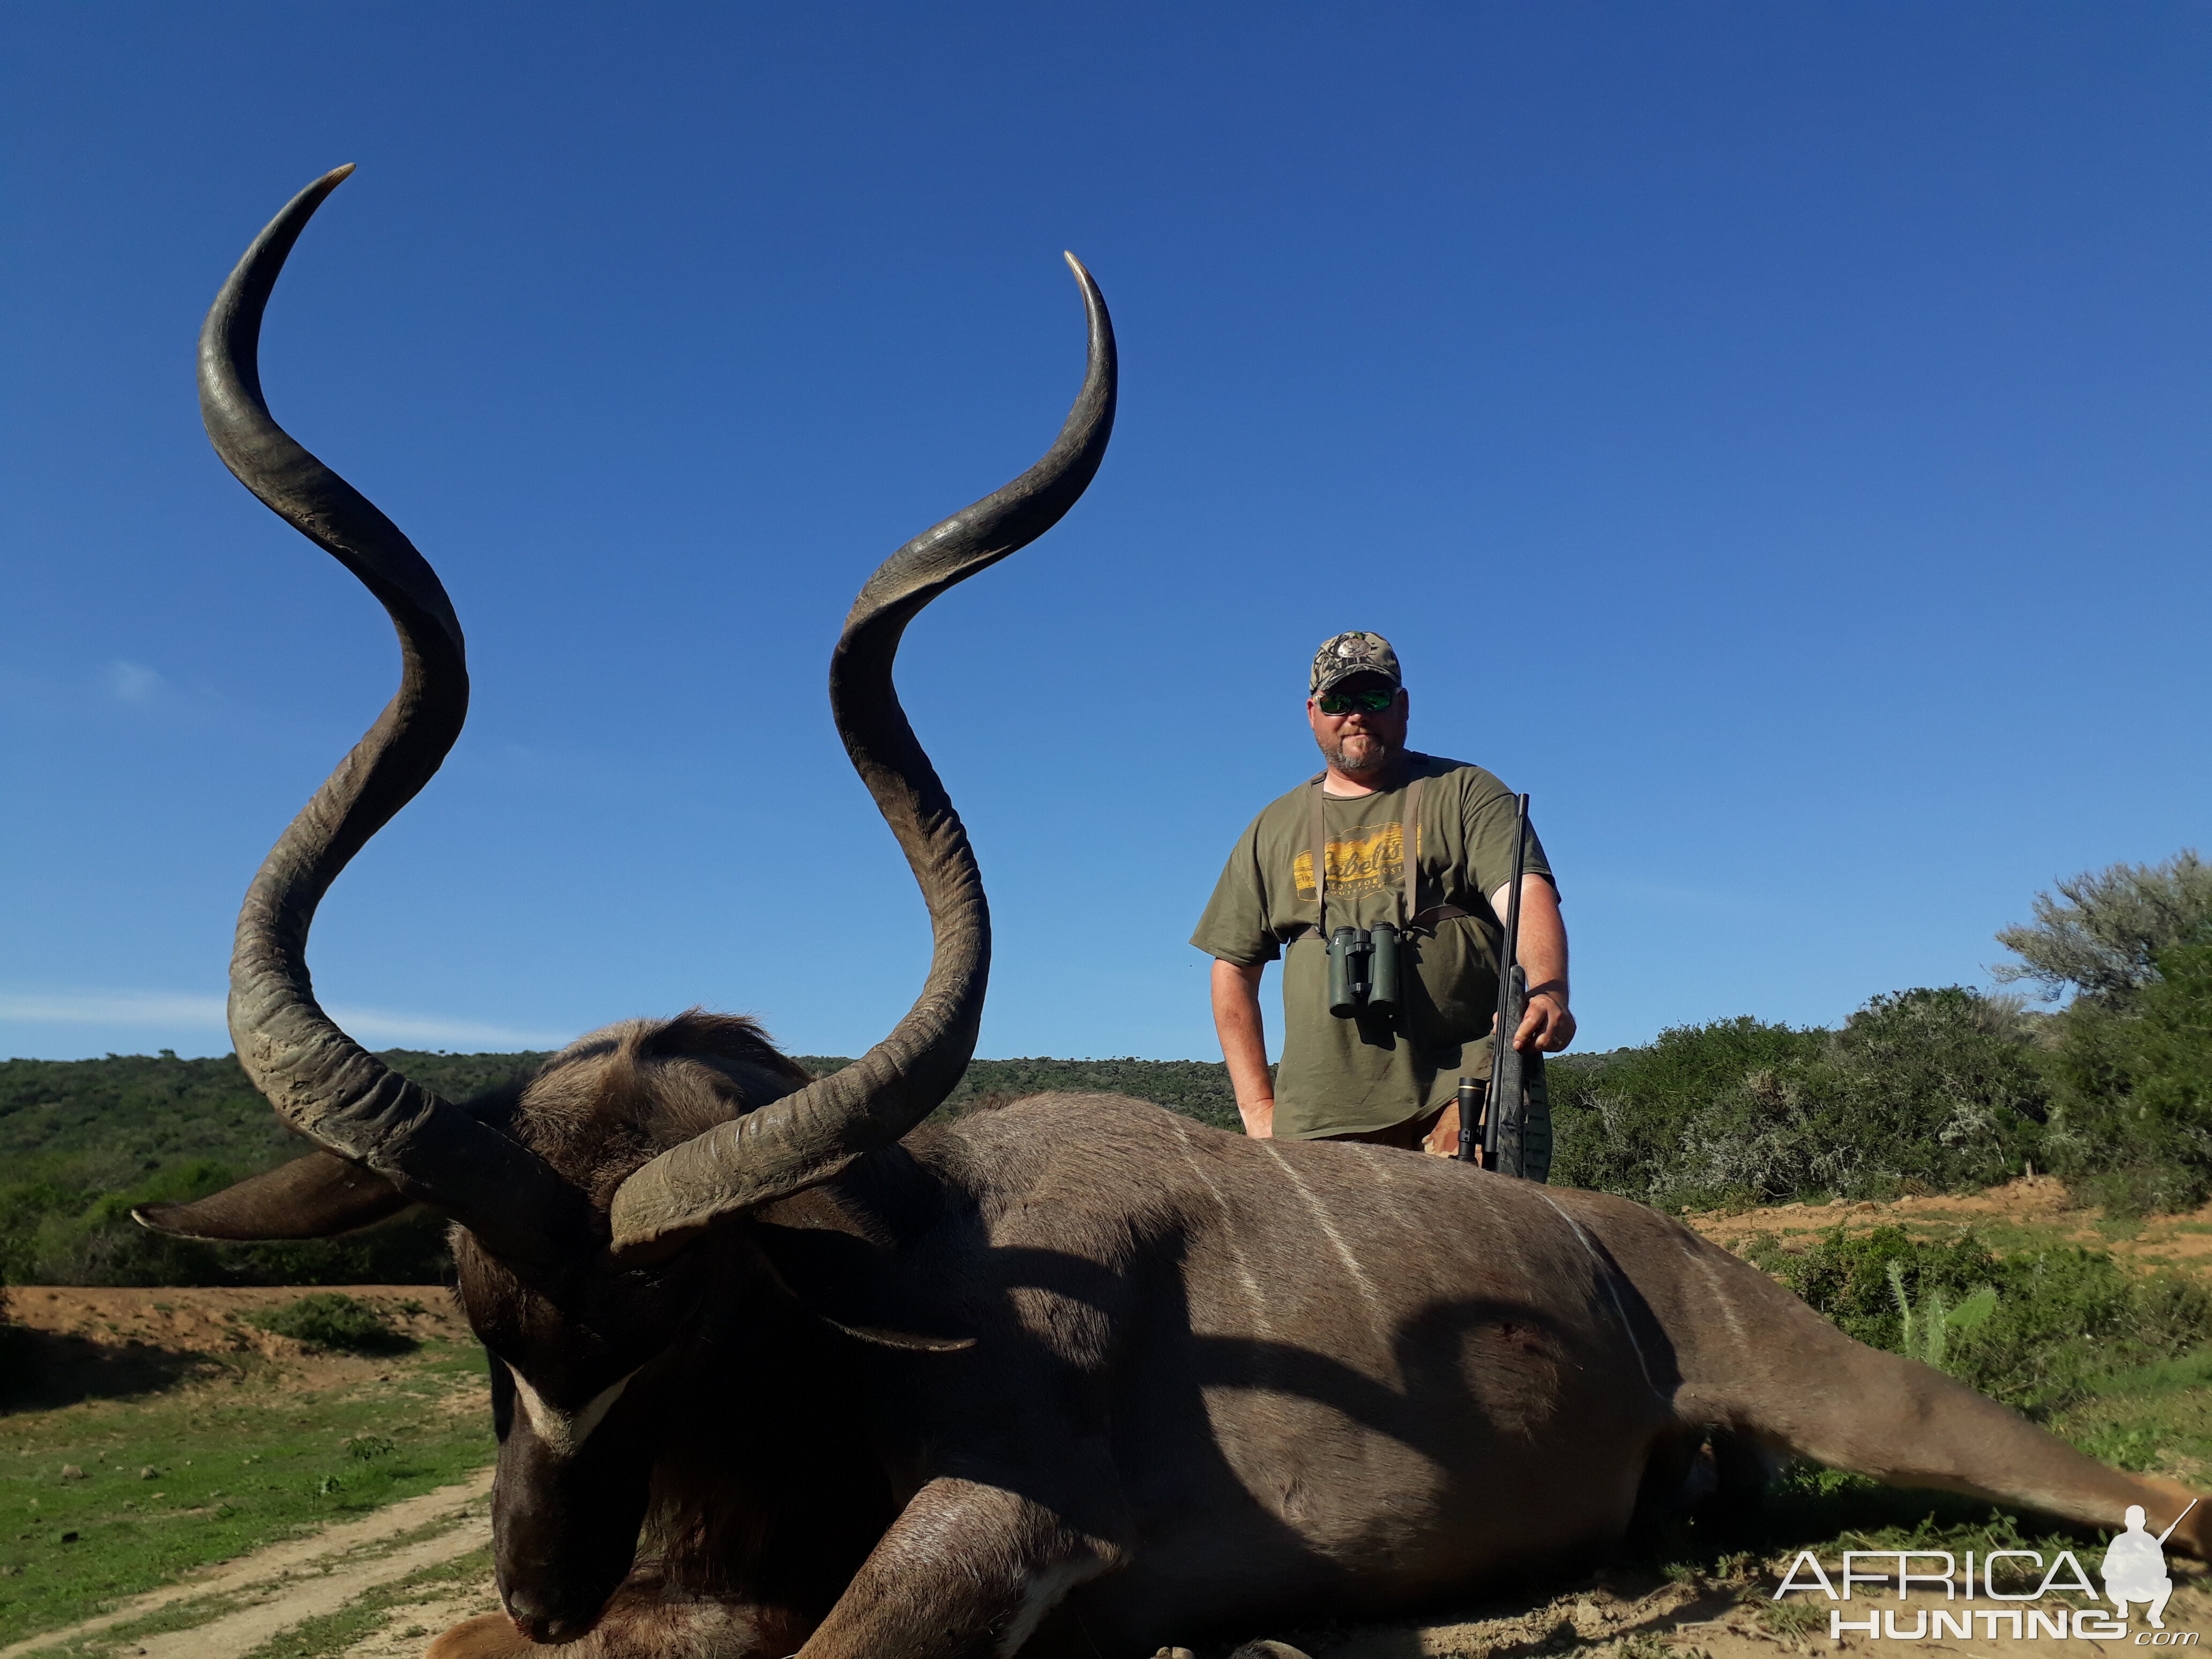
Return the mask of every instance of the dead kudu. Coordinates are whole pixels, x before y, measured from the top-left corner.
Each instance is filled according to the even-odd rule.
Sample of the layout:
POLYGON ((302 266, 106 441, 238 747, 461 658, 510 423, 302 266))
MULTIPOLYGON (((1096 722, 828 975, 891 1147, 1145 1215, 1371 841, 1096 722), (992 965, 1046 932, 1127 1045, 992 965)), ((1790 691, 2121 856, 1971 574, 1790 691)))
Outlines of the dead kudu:
MULTIPOLYGON (((1290 1620, 1402 1611, 1595 1553, 1712 1480, 1741 1488, 1787 1455, 2110 1526, 2139 1502, 2160 1528, 2181 1510, 2179 1489, 2103 1468, 1926 1367, 1855 1345, 1757 1272, 1650 1209, 1389 1149, 1242 1139, 1124 1097, 1047 1095, 921 1129, 970 1057, 988 972, 988 914, 966 834, 894 695, 890 666, 904 625, 937 594, 1036 538, 1078 500, 1106 449, 1115 409, 1115 348, 1099 290, 1077 265, 1090 326, 1087 378, 1057 443, 1030 472, 896 552, 863 587, 833 658, 830 690, 838 729, 928 901, 935 951, 921 995, 894 1031, 847 1071, 811 1081, 744 1020, 695 1013, 617 1025, 579 1041, 517 1089, 452 1103, 396 1075, 343 1034, 315 1003, 303 952, 316 904, 344 864, 433 775, 462 726, 467 692, 462 635, 437 575, 387 519, 280 429, 263 403, 255 359, 262 310, 291 245, 343 169, 302 191, 256 240, 217 298, 199 347, 202 407, 218 453, 249 489, 350 568, 391 613, 405 665, 399 694, 276 844, 252 884, 236 933, 229 1018, 240 1060, 282 1115, 325 1150, 203 1201, 143 1211, 147 1225, 200 1238, 320 1237, 424 1202, 451 1216, 465 1310, 493 1356, 497 1577, 510 1619, 477 1619, 438 1639, 436 1659, 485 1659, 567 1643, 585 1656, 893 1659, 988 1654, 1128 1656, 1290 1620)), ((2203 1555, 2212 1513, 2199 1508, 2174 1538, 2203 1555)))

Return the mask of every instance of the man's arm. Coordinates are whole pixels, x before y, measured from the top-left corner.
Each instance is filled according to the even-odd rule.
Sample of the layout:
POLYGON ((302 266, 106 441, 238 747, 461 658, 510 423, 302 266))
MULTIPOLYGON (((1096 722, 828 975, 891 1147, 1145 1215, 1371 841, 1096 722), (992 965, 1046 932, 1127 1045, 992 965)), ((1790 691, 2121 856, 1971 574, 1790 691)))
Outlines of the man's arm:
POLYGON ((1217 1033, 1246 1133, 1255 1138, 1272 1138, 1274 1104, 1273 1082, 1267 1063, 1262 1017, 1258 994, 1265 963, 1243 966, 1216 958, 1211 969, 1211 1000, 1217 1033))
MULTIPOLYGON (((1556 890, 1548 878, 1533 872, 1522 877, 1519 957, 1528 981, 1528 998, 1522 1019, 1515 1035, 1514 1047, 1522 1052, 1558 1052, 1570 1046, 1577 1024, 1569 1007, 1568 945, 1556 890)), ((1502 884, 1491 896, 1492 906, 1499 917, 1505 917, 1510 896, 1510 884, 1502 884)), ((1217 1022, 1220 999, 1216 993, 1217 1022)))

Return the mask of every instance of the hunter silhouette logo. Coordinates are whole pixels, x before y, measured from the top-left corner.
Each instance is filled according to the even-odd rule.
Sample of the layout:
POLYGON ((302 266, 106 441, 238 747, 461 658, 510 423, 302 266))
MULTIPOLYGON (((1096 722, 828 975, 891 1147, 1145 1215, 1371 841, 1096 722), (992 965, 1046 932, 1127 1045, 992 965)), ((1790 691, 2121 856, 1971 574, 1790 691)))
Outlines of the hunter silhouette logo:
POLYGON ((2101 1565, 2108 1599, 2117 1607, 2122 1620, 2129 1617, 2130 1602, 2148 1603, 2147 1619, 2154 1629, 2165 1629, 2162 1615, 2173 1589, 2166 1571, 2162 1546, 2197 1503, 2194 1499, 2164 1532, 2154 1536, 2147 1532, 2145 1510, 2139 1505, 2130 1505, 2124 1513, 2125 1529, 2112 1539, 2101 1565))
POLYGON ((1847 1551, 1833 1579, 1811 1551, 1801 1551, 1773 1595, 1778 1601, 1792 1590, 1818 1589, 1832 1601, 1847 1603, 1895 1584, 1894 1601, 1909 1604, 1917 1585, 1923 1597, 1941 1585, 1946 1603, 1959 1599, 2038 1604, 2055 1589, 2101 1600, 2112 1605, 1960 1608, 1923 1607, 1905 1609, 1906 1624, 1899 1607, 1867 1608, 1864 1619, 1848 1619, 1840 1607, 1830 1609, 1830 1639, 1839 1642, 1848 1632, 1875 1640, 1920 1640, 1967 1637, 2112 1640, 2128 1637, 2132 1604, 2143 1604, 2150 1630, 2136 1634, 2130 1645, 2156 1647, 2196 1646, 2197 1632, 2166 1632, 2163 1614, 2173 1590, 2162 1547, 2197 1503, 2194 1498, 2161 1534, 2148 1533, 2145 1509, 2130 1504, 2100 1564, 2106 1588, 2101 1599, 2074 1551, 2061 1551, 2046 1566, 2040 1551, 2002 1550, 1966 1554, 1963 1585, 1957 1556, 1938 1550, 1847 1551), (2000 1588, 2000 1572, 2016 1583, 2022 1567, 1998 1563, 2030 1563, 2041 1577, 2038 1588, 2022 1594, 2000 1588), (1885 1563, 1882 1571, 1869 1571, 1871 1563, 1885 1563))

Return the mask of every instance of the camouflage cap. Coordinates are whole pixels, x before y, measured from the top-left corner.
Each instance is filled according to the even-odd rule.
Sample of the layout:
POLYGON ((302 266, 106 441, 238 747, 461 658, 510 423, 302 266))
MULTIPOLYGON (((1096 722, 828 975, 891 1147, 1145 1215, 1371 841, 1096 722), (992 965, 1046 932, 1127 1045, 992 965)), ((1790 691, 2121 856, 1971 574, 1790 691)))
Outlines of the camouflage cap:
POLYGON ((1319 696, 1333 686, 1358 674, 1372 673, 1386 678, 1394 687, 1402 684, 1399 662, 1391 644, 1377 633, 1351 630, 1331 637, 1316 653, 1310 676, 1310 696, 1319 696))

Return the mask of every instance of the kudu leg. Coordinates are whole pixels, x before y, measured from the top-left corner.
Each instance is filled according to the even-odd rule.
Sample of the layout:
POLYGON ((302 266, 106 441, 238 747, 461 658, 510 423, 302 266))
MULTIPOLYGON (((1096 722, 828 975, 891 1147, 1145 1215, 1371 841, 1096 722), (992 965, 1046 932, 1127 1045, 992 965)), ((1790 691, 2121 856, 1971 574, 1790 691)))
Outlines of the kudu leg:
POLYGON ((908 1505, 796 1659, 977 1659, 1014 1655, 1068 1590, 1105 1571, 1119 1558, 1115 1544, 1086 1534, 1042 1504, 1001 1487, 942 1477, 927 1484, 908 1505))
MULTIPOLYGON (((1747 1375, 1683 1390, 1682 1403, 1712 1422, 1773 1448, 1897 1486, 1947 1490, 2108 1528, 2119 1528, 2129 1504, 2142 1504, 2154 1533, 2175 1520, 2192 1494, 2175 1482, 2117 1471, 2078 1452, 2015 1413, 1923 1364, 1853 1342, 1800 1305, 1791 1305, 1783 1325, 1747 1358, 1747 1375)), ((2201 1504, 2172 1534, 2172 1547, 2203 1559, 2212 1553, 2212 1517, 2201 1504)))

